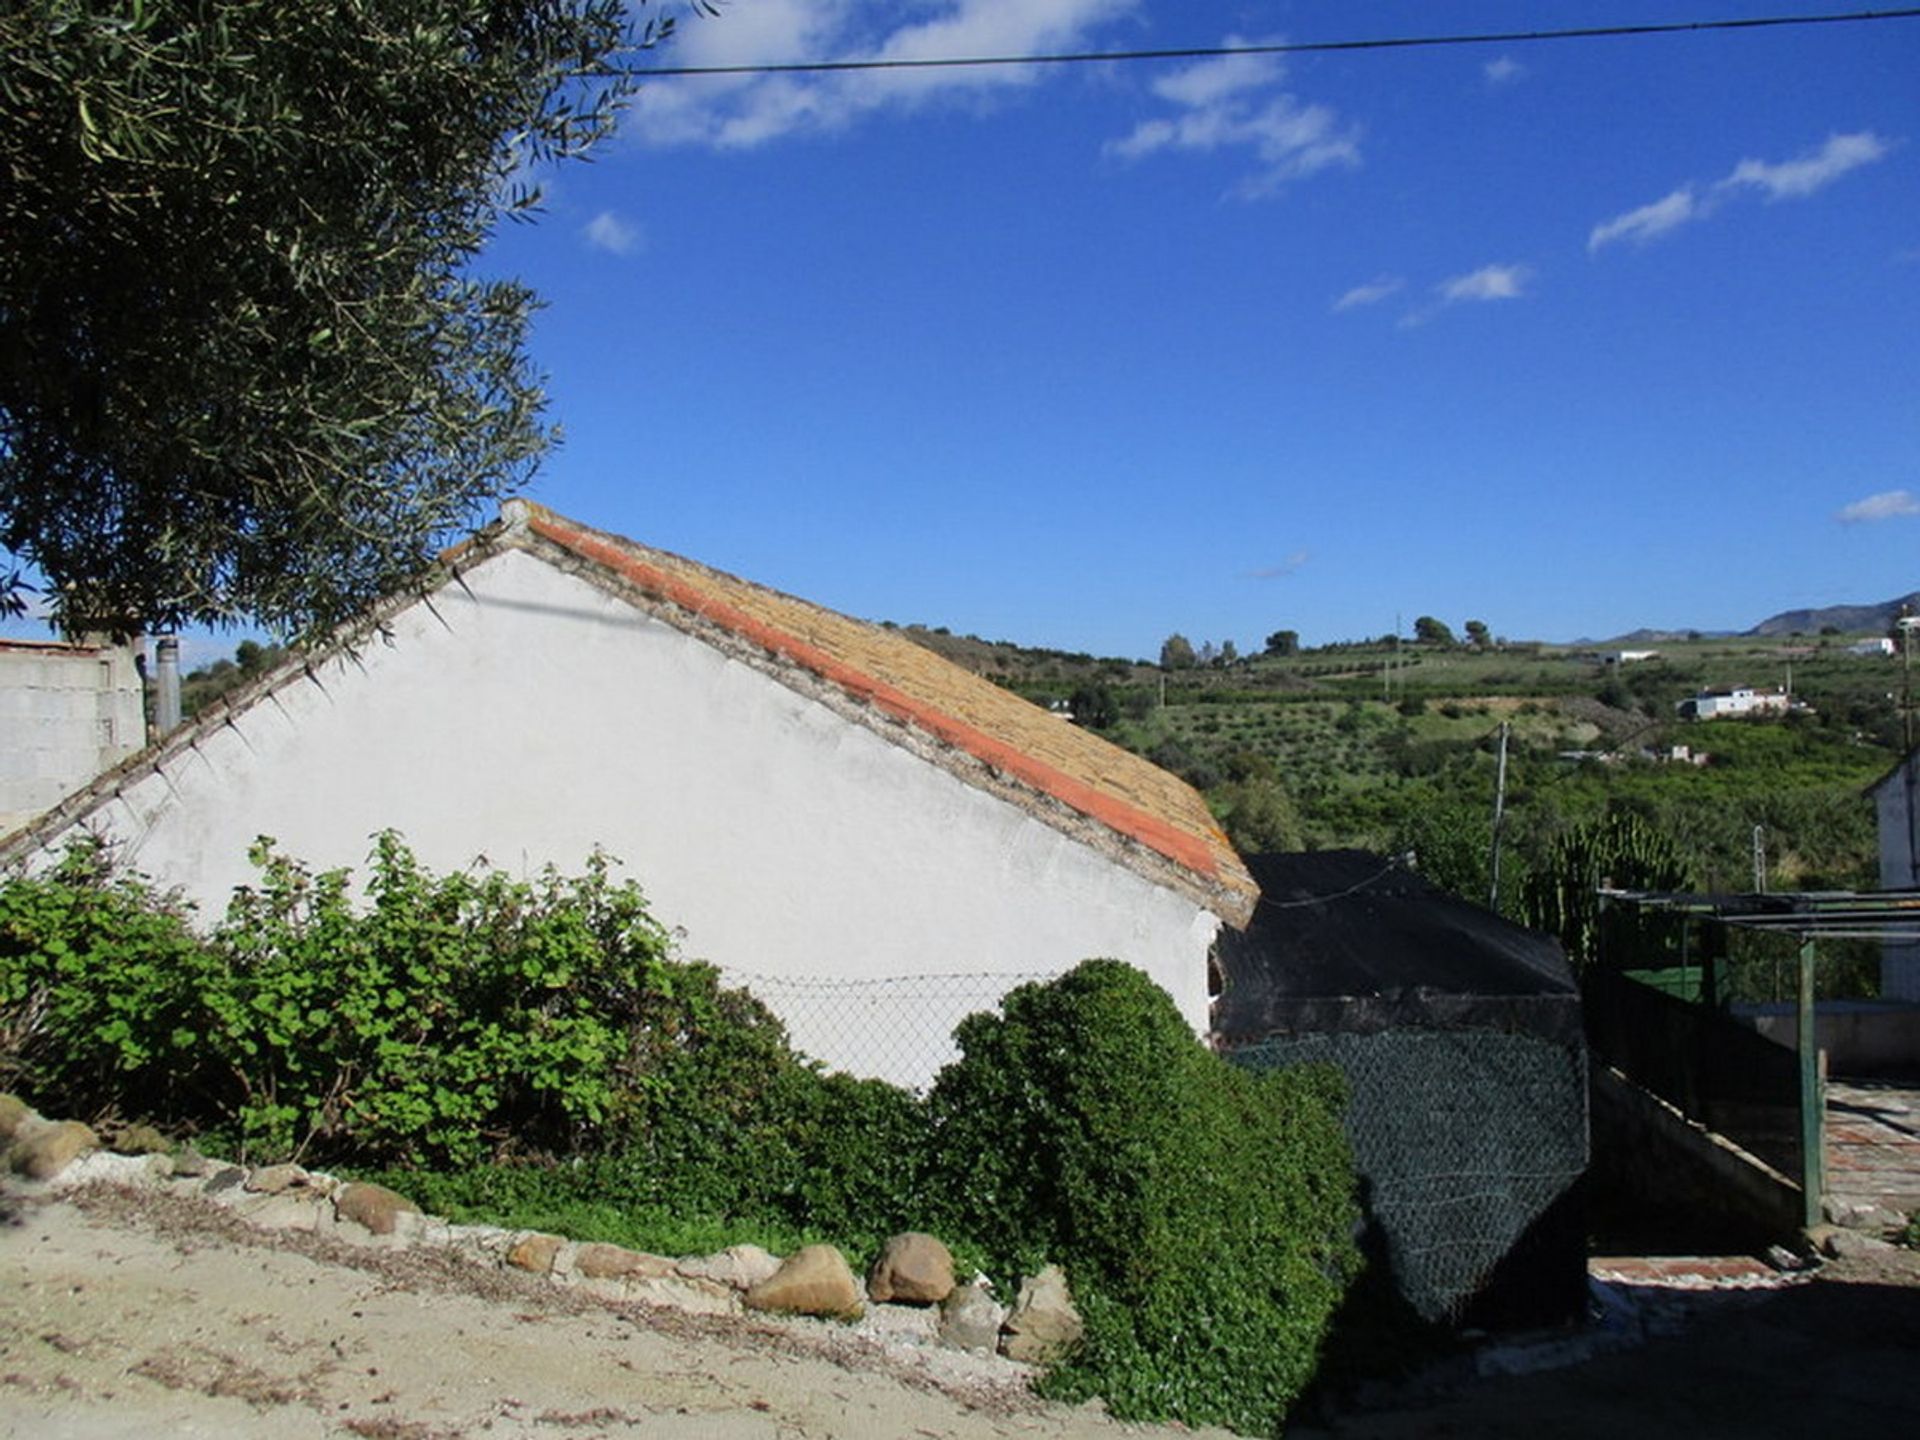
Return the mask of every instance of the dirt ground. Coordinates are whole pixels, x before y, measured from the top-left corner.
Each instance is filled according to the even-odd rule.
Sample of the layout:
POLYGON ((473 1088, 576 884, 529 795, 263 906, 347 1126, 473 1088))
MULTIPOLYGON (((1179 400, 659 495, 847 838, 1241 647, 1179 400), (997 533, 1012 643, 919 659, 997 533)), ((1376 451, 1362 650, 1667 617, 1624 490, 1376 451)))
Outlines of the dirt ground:
MULTIPOLYGON (((0 1217, 0 1437, 359 1436, 374 1440, 446 1440, 466 1436, 627 1436, 815 1440, 875 1436, 968 1440, 1021 1435, 1072 1440, 1189 1433, 1174 1427, 1124 1427, 1094 1410, 1045 1406, 987 1372, 931 1371, 895 1350, 827 1328, 701 1317, 593 1302, 516 1273, 485 1270, 433 1251, 370 1252, 320 1237, 256 1232, 214 1208, 178 1197, 99 1190, 57 1200, 4 1199, 0 1217)), ((1830 1263, 1813 1282, 1774 1292, 1726 1292, 1695 1297, 1682 1333, 1560 1370, 1425 1389, 1386 1407, 1314 1418, 1290 1429, 1290 1437, 1480 1436, 1564 1440, 1707 1440, 1720 1436, 1894 1436, 1920 1433, 1920 1255, 1885 1251, 1865 1260, 1830 1263)))

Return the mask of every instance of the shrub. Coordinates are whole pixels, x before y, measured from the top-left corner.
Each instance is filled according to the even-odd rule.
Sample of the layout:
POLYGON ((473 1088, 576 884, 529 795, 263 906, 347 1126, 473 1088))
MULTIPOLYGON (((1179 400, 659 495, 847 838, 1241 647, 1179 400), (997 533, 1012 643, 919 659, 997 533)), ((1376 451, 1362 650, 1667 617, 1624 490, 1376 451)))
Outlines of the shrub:
POLYGON ((1326 1070, 1254 1072, 1228 1066, 1196 1040, 1165 992, 1119 961, 1094 960, 1049 984, 1022 986, 1003 1001, 1004 1016, 975 1014, 956 1033, 964 1055, 941 1074, 929 1098, 935 1172, 949 1230, 976 1239, 1004 1279, 1051 1258, 1064 1264, 1088 1325, 1076 1354, 1049 1373, 1043 1384, 1060 1399, 1103 1395, 1120 1418, 1171 1418, 1271 1434, 1311 1374, 1330 1317, 1356 1267, 1352 1165, 1338 1123, 1340 1080, 1326 1070))

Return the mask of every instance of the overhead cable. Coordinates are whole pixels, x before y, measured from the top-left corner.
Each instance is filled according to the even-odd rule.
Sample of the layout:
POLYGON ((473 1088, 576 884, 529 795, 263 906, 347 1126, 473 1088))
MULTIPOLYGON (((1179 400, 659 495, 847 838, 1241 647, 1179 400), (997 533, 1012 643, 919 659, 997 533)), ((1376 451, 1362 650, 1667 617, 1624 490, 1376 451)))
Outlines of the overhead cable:
POLYGON ((1095 63, 1215 59, 1230 57, 1352 52, 1649 36, 1920 19, 1920 6, 1899 9, 1598 26, 1563 29, 1314 41, 1245 42, 1209 46, 992 56, 901 57, 635 68, 628 73, 643 79, 709 76, 737 76, 899 70, 978 68, 1095 63))

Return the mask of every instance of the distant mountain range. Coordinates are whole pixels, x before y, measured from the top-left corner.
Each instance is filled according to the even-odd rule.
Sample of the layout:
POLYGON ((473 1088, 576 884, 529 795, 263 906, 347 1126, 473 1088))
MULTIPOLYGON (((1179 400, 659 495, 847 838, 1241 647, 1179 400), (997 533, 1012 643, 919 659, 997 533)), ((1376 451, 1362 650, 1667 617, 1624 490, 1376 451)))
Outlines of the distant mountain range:
POLYGON ((1799 633, 1813 635, 1830 626, 1843 633, 1868 632, 1884 634, 1905 606, 1920 615, 1920 590, 1874 605, 1848 605, 1786 611, 1764 620, 1745 633, 1752 635, 1765 636, 1799 633))
POLYGON ((1876 604, 1831 606, 1819 609, 1788 610, 1767 618, 1745 632, 1642 628, 1604 641, 1576 640, 1572 645, 1611 648, 1647 647, 1697 638, 1724 638, 1737 633, 1752 636, 1816 635, 1829 627, 1843 634, 1885 634, 1905 606, 1920 615, 1920 590, 1876 604))

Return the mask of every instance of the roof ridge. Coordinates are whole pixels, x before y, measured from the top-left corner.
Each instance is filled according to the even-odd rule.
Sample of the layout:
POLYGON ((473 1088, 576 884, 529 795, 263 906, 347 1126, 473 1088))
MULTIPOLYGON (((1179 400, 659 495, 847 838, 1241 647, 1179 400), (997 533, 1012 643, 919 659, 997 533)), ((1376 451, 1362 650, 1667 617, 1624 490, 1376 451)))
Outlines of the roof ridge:
MULTIPOLYGON (((1188 791, 1196 813, 1186 825, 1018 747, 1015 743, 865 670, 821 644, 700 587, 697 577, 707 577, 720 586, 742 586, 784 606, 800 606, 827 624, 851 625, 870 635, 887 635, 880 627, 705 564, 583 525, 533 502, 513 501, 502 511, 508 538, 520 533, 545 540, 638 586, 640 590, 724 629, 831 684, 855 699, 968 755, 1028 789, 1044 794, 1197 877, 1208 891, 1219 891, 1234 923, 1242 923, 1259 889, 1197 796, 1184 783, 1112 743, 1080 731, 1079 745, 1107 747, 1127 765, 1139 765, 1188 791)), ((928 663, 943 666, 984 687, 992 684, 929 651, 916 650, 928 663)))

